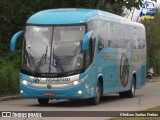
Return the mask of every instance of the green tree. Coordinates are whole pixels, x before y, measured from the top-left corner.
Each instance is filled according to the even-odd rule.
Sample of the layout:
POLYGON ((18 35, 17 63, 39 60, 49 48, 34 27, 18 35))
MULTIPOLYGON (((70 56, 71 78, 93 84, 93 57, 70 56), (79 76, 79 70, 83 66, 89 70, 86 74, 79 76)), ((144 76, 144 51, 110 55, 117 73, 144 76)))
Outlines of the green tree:
POLYGON ((125 7, 129 9, 130 9, 133 7, 134 7, 138 8, 141 3, 141 0, 138 0, 136 3, 135 0, 46 0, 48 1, 40 0, 24 0, 26 1, 18 0, 14 0, 16 1, 10 0, 1 0, 0 3, 0 48, 0 52, 4 51, 4 52, 8 51, 9 46, 9 42, 11 37, 16 31, 20 30, 24 26, 27 19, 34 13, 41 10, 55 8, 88 8, 99 9, 111 12, 117 14, 122 15, 124 6, 125 7))
POLYGON ((156 9, 155 12, 155 19, 149 20, 150 19, 142 21, 145 26, 146 30, 147 47, 147 67, 149 68, 153 67, 155 72, 155 74, 160 74, 160 34, 159 36, 160 30, 160 20, 159 22, 160 18, 159 9, 156 9))

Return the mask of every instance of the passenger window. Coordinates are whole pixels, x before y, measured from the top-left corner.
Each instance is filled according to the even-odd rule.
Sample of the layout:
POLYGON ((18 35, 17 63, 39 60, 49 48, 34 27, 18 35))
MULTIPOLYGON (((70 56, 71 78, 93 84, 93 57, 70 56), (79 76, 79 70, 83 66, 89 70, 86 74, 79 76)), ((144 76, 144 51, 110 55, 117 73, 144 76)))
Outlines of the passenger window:
POLYGON ((108 47, 107 44, 108 44, 109 36, 109 22, 104 21, 100 20, 99 21, 99 33, 100 41, 104 48, 108 47))
POLYGON ((116 41, 117 39, 116 44, 117 42, 116 47, 119 48, 126 48, 126 43, 127 41, 125 39, 125 29, 123 24, 117 24, 117 28, 116 41))
POLYGON ((92 38, 95 38, 97 36, 98 24, 98 20, 92 20, 90 21, 89 21, 87 25, 88 31, 91 30, 93 30, 92 38))
POLYGON ((145 35, 144 37, 145 33, 144 34, 145 31, 143 29, 139 28, 137 28, 137 32, 138 30, 137 35, 137 49, 144 49, 146 45, 145 44, 145 35))
POLYGON ((127 25, 125 25, 125 39, 124 37, 125 41, 125 48, 127 49, 131 49, 132 47, 132 43, 133 45, 132 39, 131 26, 127 25))
POLYGON ((112 41, 116 40, 116 30, 117 28, 115 23, 110 23, 110 36, 111 34, 110 39, 112 41))
POLYGON ((138 40, 138 49, 144 49, 145 47, 145 41, 141 39, 142 40, 138 40))
POLYGON ((110 23, 110 40, 108 42, 108 47, 115 48, 116 48, 116 38, 117 40, 116 35, 117 34, 116 30, 117 32, 116 28, 117 30, 116 23, 110 23))
POLYGON ((138 40, 138 34, 137 36, 138 32, 136 27, 133 27, 133 49, 138 49, 137 38, 138 40))

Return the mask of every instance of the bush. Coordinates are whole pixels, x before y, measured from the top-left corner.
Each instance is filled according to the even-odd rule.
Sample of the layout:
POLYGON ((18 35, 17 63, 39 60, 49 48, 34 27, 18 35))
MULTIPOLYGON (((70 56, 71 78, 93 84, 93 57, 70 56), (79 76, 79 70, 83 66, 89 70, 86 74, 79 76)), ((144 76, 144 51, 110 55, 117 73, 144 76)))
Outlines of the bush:
POLYGON ((20 58, 19 60, 20 56, 20 52, 18 51, 14 53, 9 53, 9 56, 5 57, 1 57, 0 60, 0 95, 9 94, 15 94, 19 92, 19 70, 20 58), (13 57, 14 56, 16 57, 13 57))
POLYGON ((160 9, 157 9, 156 8, 155 15, 155 19, 151 19, 150 21, 150 19, 142 21, 145 26, 146 30, 147 44, 147 71, 150 68, 154 68, 154 75, 160 75, 160 34, 159 36, 160 30, 160 26, 159 28, 160 24, 160 16, 159 12, 156 12, 156 11, 160 11, 160 9))

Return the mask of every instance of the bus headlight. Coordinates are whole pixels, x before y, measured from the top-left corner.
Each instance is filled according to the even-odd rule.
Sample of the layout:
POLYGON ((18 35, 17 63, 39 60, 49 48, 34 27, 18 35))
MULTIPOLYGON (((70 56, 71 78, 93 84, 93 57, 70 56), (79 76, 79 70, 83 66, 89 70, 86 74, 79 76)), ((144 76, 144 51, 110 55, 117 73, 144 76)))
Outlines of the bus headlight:
POLYGON ((73 85, 78 85, 79 83, 79 81, 75 81, 74 80, 73 85))
POLYGON ((77 85, 85 81, 88 77, 88 75, 85 76, 85 77, 79 80, 73 81, 73 85, 77 85))
POLYGON ((21 83, 25 85, 28 85, 32 83, 26 80, 22 80, 21 78, 21 83))

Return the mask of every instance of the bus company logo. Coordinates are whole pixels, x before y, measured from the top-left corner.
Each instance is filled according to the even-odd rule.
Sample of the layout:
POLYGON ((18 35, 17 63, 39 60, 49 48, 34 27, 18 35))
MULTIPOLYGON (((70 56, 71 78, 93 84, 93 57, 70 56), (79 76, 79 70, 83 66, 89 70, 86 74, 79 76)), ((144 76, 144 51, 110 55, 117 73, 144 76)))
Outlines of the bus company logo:
POLYGON ((115 60, 116 58, 115 54, 113 53, 102 53, 100 57, 101 57, 102 60, 115 60))
POLYGON ((155 4, 152 2, 146 1, 142 4, 142 8, 149 10, 154 10, 155 4))
POLYGON ((32 80, 36 83, 39 83, 40 81, 40 79, 39 78, 35 78, 32 80))
MULTIPOLYGON (((143 20, 143 17, 147 16, 151 16, 153 18, 155 16, 154 11, 155 4, 152 2, 145 1, 142 5, 142 9, 140 13, 140 16, 143 20)), ((149 17, 145 17, 149 19, 151 18, 149 17)))
POLYGON ((123 87, 127 87, 126 86, 128 82, 129 76, 129 63, 126 55, 123 53, 120 61, 120 78, 121 84, 123 87))
POLYGON ((52 82, 57 83, 66 82, 70 82, 70 78, 46 78, 46 82, 52 82))
POLYGON ((51 89, 51 85, 47 85, 47 88, 50 89, 51 89))

